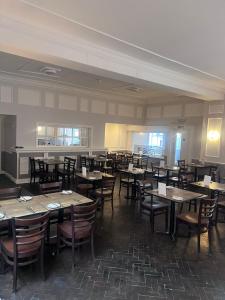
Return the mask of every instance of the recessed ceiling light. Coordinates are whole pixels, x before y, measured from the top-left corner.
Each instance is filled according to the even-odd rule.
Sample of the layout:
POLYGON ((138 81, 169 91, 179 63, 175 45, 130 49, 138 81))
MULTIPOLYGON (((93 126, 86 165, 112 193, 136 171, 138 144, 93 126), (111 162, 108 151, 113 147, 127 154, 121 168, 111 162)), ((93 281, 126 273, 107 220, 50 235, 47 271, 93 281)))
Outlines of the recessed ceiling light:
POLYGON ((53 76, 51 75, 55 75, 60 72, 61 72, 61 69, 59 68, 52 67, 46 66, 44 68, 43 66, 40 70, 40 72, 46 75, 53 76))

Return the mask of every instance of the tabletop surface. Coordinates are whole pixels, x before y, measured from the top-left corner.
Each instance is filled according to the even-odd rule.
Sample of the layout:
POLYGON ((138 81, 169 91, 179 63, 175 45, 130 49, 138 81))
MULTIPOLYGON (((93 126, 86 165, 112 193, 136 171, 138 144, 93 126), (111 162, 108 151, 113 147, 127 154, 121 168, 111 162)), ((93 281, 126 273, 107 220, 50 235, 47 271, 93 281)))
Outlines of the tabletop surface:
POLYGON ((59 159, 44 159, 44 161, 43 159, 44 163, 50 165, 51 164, 55 165, 56 164, 65 164, 65 162, 59 159))
POLYGON ((3 200, 0 201, 0 213, 2 213, 6 216, 0 220, 0 222, 4 220, 11 219, 14 217, 22 217, 30 215, 33 215, 46 212, 52 209, 48 209, 47 205, 51 203, 60 203, 60 207, 57 209, 70 207, 72 205, 76 205, 94 202, 92 200, 77 193, 73 192, 69 195, 65 195, 60 192, 56 192, 58 193, 53 193, 35 196, 32 196, 32 199, 26 202, 19 199, 15 199, 3 200))
POLYGON ((77 173, 76 176, 77 176, 84 179, 91 181, 101 180, 103 176, 106 177, 114 178, 112 177, 115 177, 111 175, 106 173, 100 172, 87 172, 86 176, 82 176, 84 175, 81 173, 77 173))
POLYGON ((122 172, 136 175, 137 174, 144 174, 146 170, 145 169, 137 168, 133 168, 133 170, 123 169, 119 170, 122 172))
POLYGON ((169 166, 165 165, 164 167, 158 166, 160 165, 156 166, 154 165, 153 167, 157 169, 165 170, 178 171, 180 168, 177 166, 169 166))
POLYGON ((190 184, 197 187, 201 187, 206 188, 212 190, 218 190, 225 191, 225 184, 220 183, 211 181, 209 185, 205 185, 204 182, 205 181, 197 181, 199 182, 194 182, 190 184))
POLYGON ((155 196, 179 203, 180 203, 191 200, 197 198, 202 198, 207 196, 199 193, 198 193, 173 187, 167 187, 166 191, 166 195, 163 195, 158 193, 158 189, 150 190, 147 192, 155 196))
POLYGON ((197 163, 191 163, 186 165, 189 167, 202 168, 209 168, 214 166, 208 165, 197 163))

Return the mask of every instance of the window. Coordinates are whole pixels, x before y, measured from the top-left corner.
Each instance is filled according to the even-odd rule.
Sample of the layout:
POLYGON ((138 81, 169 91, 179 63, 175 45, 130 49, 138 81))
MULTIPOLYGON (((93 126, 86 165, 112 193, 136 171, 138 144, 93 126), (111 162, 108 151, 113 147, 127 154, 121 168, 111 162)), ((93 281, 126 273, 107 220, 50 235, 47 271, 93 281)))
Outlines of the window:
POLYGON ((87 127, 77 127, 73 128, 69 127, 63 127, 43 126, 38 126, 37 129, 37 146, 61 146, 66 147, 70 146, 85 147, 89 147, 90 143, 90 140, 91 128, 87 127))
POLYGON ((164 133, 156 132, 150 132, 149 135, 149 151, 151 155, 156 156, 162 156, 164 155, 165 145, 165 135, 164 133))

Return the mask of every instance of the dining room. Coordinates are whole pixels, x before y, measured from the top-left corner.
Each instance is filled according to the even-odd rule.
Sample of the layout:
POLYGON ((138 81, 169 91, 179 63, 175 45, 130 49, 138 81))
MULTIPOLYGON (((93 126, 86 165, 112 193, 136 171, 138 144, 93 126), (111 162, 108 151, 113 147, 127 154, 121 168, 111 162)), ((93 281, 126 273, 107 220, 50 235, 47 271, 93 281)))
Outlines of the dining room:
POLYGON ((225 48, 219 37, 224 33, 224 3, 201 0, 197 3, 189 0, 166 3, 162 1, 81 1, 2 0, 0 4, 0 247, 0 299, 70 299, 89 300, 210 299, 225 299, 225 273, 222 267, 225 262, 225 103, 224 62, 222 58, 225 48))

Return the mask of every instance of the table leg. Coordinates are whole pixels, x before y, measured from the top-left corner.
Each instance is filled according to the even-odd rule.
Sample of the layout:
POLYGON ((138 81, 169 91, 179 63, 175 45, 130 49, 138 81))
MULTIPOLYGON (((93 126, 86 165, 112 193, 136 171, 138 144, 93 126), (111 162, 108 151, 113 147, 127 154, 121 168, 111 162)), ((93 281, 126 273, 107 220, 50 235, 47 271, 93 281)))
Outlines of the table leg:
POLYGON ((55 178, 57 182, 59 180, 58 175, 58 164, 56 164, 55 167, 55 178))
POLYGON ((170 172, 171 171, 167 170, 166 183, 168 186, 169 184, 169 178, 170 172))
POLYGON ((173 201, 171 201, 170 217, 170 227, 169 232, 171 240, 175 241, 176 225, 176 203, 173 201))
POLYGON ((195 167, 194 175, 195 179, 195 183, 197 180, 197 167, 195 167))

